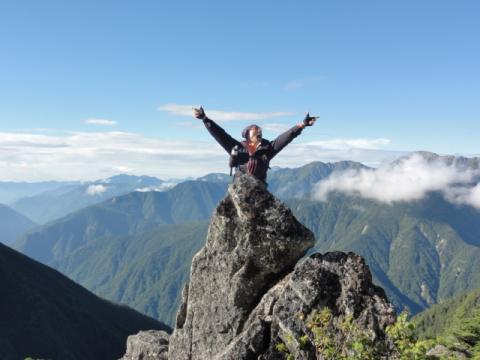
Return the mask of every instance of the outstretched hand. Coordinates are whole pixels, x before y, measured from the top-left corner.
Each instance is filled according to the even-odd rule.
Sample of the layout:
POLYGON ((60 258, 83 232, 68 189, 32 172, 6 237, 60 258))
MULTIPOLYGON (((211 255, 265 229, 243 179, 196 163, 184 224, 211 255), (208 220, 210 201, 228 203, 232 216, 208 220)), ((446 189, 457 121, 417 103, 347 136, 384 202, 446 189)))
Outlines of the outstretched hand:
POLYGON ((315 121, 320 117, 309 116, 311 115, 307 112, 307 113, 303 121, 303 125, 306 126, 310 126, 314 125, 315 121))
POLYGON ((202 120, 206 118, 206 115, 202 106, 199 107, 201 108, 194 108, 194 117, 195 117, 202 120))

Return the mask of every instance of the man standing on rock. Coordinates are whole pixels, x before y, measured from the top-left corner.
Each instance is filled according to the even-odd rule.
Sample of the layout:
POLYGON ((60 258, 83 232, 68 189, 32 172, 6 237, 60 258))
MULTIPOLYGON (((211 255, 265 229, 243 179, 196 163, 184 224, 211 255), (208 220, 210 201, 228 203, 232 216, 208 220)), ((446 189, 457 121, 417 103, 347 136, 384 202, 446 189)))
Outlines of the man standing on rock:
POLYGON ((265 183, 270 160, 275 156, 296 137, 299 135, 306 126, 312 126, 318 117, 312 117, 307 113, 302 123, 296 125, 283 133, 271 142, 262 138, 262 129, 257 125, 253 124, 245 128, 242 132, 242 137, 246 140, 240 142, 231 137, 227 132, 212 120, 207 117, 202 107, 198 109, 194 108, 194 116, 198 119, 202 120, 209 132, 217 141, 230 155, 230 168, 234 167, 239 171, 254 176, 265 183))

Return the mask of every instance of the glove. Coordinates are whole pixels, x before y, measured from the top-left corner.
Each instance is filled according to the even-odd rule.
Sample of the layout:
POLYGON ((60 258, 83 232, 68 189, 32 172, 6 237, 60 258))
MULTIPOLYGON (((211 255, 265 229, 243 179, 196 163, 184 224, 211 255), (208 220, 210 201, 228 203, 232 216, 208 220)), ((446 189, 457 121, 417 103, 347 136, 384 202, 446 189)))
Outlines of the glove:
POLYGON ((206 117, 206 115, 202 106, 201 105, 199 109, 195 108, 194 109, 194 115, 197 119, 204 120, 206 117))
POLYGON ((312 126, 315 122, 318 117, 313 117, 308 113, 307 113, 303 121, 303 125, 306 126, 312 126))

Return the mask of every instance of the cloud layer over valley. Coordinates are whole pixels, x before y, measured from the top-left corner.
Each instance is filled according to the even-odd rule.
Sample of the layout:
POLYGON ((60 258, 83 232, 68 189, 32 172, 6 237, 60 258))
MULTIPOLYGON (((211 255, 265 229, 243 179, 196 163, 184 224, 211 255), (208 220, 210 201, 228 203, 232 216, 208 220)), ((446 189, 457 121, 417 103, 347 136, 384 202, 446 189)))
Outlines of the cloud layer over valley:
POLYGON ((349 170, 335 173, 320 182, 316 186, 316 199, 326 200, 329 194, 336 191, 371 199, 387 203, 418 200, 422 199, 430 192, 441 192, 447 200, 454 203, 470 205, 480 209, 480 185, 478 181, 480 174, 477 161, 474 167, 475 160, 471 162, 470 166, 464 162, 452 161, 446 161, 446 158, 438 157, 428 157, 423 154, 416 153, 392 163, 383 165, 376 169, 349 170))

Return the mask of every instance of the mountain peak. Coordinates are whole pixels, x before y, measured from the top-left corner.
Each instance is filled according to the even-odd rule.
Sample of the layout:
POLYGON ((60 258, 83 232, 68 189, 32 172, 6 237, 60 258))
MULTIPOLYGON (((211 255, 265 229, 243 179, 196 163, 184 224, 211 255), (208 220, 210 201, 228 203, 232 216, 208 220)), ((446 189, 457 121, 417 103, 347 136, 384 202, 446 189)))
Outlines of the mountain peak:
POLYGON ((442 163, 448 166, 453 166, 462 170, 469 169, 480 169, 480 157, 468 157, 452 155, 441 155, 433 152, 425 151, 416 151, 398 159, 392 163, 395 164, 399 162, 410 159, 415 156, 419 156, 428 163, 442 163))
POLYGON ((430 159, 434 160, 439 158, 441 156, 438 154, 433 152, 421 150, 420 151, 416 151, 411 154, 411 155, 415 155, 415 154, 419 155, 425 159, 429 160, 430 159))
POLYGON ((314 243, 314 235, 296 220, 290 210, 270 193, 262 182, 248 175, 239 175, 228 188, 227 196, 221 201, 212 217, 205 246, 194 258, 192 262, 190 280, 184 301, 177 316, 177 329, 170 342, 169 358, 174 359, 187 357, 211 359, 224 350, 244 328, 244 324, 266 291, 286 274, 292 270, 296 263, 314 243))
POLYGON ((140 184, 159 185, 163 181, 155 177, 143 175, 139 176, 129 174, 125 174, 117 174, 107 178, 103 179, 98 179, 92 183, 115 184, 134 184, 136 183, 140 184))
POLYGON ((228 189, 226 196, 217 207, 210 222, 206 244, 193 258, 189 282, 184 289, 177 317, 175 330, 170 339, 168 358, 172 360, 179 359, 270 359, 280 356, 276 348, 277 343, 287 343, 291 352, 304 358, 311 358, 315 350, 302 349, 287 339, 292 336, 298 338, 309 332, 307 325, 298 319, 299 312, 308 316, 328 306, 340 319, 351 313, 359 324, 381 338, 387 325, 394 322, 394 311, 382 289, 373 285, 369 269, 361 257, 352 253, 340 253, 314 254, 304 260, 299 261, 314 244, 314 237, 311 231, 298 222, 289 208, 271 194, 263 183, 250 176, 242 174, 236 177, 228 189))

